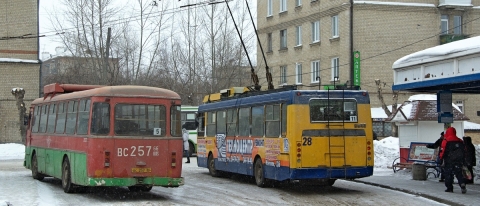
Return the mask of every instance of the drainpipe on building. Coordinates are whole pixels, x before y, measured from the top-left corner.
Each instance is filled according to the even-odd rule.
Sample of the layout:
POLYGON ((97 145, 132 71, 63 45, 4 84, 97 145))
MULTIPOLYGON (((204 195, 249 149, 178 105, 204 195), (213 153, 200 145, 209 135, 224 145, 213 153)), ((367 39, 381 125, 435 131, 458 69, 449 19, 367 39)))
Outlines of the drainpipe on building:
POLYGON ((354 64, 353 39, 353 8, 354 0, 350 0, 350 56, 351 54, 350 61, 350 70, 351 68, 350 74, 350 78, 349 82, 350 84, 350 88, 353 88, 354 72, 354 64))

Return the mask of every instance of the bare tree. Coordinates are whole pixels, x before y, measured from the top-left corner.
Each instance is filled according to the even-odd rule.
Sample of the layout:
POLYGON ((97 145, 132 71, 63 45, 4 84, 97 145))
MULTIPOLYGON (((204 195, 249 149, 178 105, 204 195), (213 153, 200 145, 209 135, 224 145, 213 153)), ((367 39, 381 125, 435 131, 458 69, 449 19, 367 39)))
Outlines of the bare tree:
MULTIPOLYGON (((382 84, 381 80, 377 79, 375 79, 375 82, 377 86, 377 96, 381 103, 382 107, 382 108, 387 116, 391 117, 392 114, 396 112, 398 104, 398 91, 393 91, 393 95, 392 100, 393 100, 392 107, 392 111, 389 110, 384 100, 383 95, 382 88, 382 84)), ((398 128, 395 123, 391 123, 392 133, 393 136, 397 136, 398 138, 398 128)), ((385 84, 385 82, 383 86, 384 88, 385 84)))

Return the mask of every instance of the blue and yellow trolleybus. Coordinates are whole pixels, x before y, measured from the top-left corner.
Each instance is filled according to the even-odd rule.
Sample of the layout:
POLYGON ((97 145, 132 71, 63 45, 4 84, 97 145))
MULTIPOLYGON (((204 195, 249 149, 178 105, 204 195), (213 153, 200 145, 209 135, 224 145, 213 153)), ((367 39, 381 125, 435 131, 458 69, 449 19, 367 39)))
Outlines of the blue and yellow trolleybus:
POLYGON ((208 168, 211 176, 218 176, 224 173, 235 173, 254 176, 257 185, 262 187, 273 181, 306 182, 314 182, 326 185, 333 185, 337 179, 355 179, 373 175, 374 159, 372 125, 369 95, 367 91, 357 90, 297 90, 293 87, 266 91, 248 92, 246 88, 232 88, 219 93, 205 96, 204 103, 198 107, 199 116, 203 118, 205 135, 198 137, 198 166, 208 168))

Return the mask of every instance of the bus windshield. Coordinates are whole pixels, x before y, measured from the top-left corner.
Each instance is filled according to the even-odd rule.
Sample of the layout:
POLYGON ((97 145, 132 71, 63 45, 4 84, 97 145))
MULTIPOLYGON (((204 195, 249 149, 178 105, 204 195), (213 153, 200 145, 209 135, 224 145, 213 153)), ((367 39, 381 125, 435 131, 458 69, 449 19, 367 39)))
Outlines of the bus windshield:
POLYGON ((161 105, 151 105, 129 104, 116 104, 115 107, 115 118, 114 122, 115 134, 120 135, 143 136, 165 136, 166 126, 166 110, 165 106, 161 105))
POLYGON ((357 104, 355 99, 311 99, 310 104, 310 118, 312 122, 319 121, 346 121, 357 122, 357 104))
POLYGON ((195 112, 182 112, 181 116, 182 122, 182 128, 184 128, 187 130, 195 130, 197 129, 196 114, 195 112))

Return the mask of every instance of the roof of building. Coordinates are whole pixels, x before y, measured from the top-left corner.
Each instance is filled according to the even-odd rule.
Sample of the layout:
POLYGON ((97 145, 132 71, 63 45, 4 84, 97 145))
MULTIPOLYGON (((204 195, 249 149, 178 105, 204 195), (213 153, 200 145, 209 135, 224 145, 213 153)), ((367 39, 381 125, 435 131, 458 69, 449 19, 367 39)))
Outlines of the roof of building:
MULTIPOLYGON (((407 101, 399 107, 397 111, 392 114, 389 118, 389 121, 397 122, 414 121, 438 121, 437 104, 437 100, 416 100, 412 101, 407 101)), ((458 108, 452 104, 453 116, 453 120, 455 121, 470 120, 466 115, 461 112, 458 108)))

